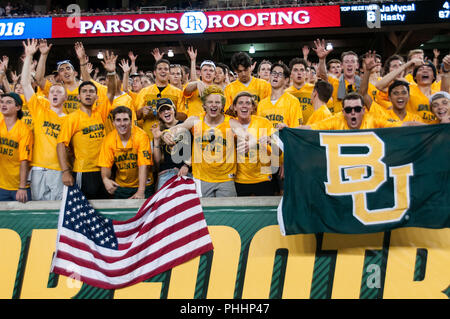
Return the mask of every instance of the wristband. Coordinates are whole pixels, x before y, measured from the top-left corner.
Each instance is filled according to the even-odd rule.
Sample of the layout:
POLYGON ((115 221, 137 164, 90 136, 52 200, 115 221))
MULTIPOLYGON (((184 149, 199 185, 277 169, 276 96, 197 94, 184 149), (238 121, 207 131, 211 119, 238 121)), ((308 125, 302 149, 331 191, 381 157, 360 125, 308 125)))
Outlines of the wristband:
POLYGON ((27 190, 27 188, 25 188, 19 187, 19 190, 27 190))
POLYGON ((70 171, 72 169, 68 168, 62 171, 64 174, 66 171, 70 171))
POLYGON ((107 76, 117 75, 116 74, 116 72, 114 71, 112 72, 107 72, 107 76))
POLYGON ((85 62, 87 63, 80 64, 80 66, 84 66, 88 64, 90 62, 85 62))

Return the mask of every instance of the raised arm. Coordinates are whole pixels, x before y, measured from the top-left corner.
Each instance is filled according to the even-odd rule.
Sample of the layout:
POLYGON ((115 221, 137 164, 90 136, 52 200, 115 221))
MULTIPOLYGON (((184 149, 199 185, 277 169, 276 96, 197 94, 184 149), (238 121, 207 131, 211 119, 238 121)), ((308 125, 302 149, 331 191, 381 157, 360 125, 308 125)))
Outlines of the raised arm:
POLYGON ((197 80, 196 63, 197 53, 197 49, 194 49, 191 45, 189 48, 188 46, 187 52, 190 58, 190 79, 191 81, 195 81, 197 80))
POLYGON ((107 86, 107 96, 111 103, 113 103, 114 98, 116 90, 117 81, 116 80, 116 64, 117 58, 118 56, 113 53, 106 50, 105 53, 104 61, 100 61, 107 72, 108 85, 107 86))
POLYGON ((86 55, 84 47, 82 43, 80 42, 76 42, 74 46, 75 51, 78 59, 80 63, 80 67, 81 77, 84 81, 90 81, 93 79, 92 78, 88 70, 87 65, 89 62, 89 57, 86 55))
POLYGON ((328 55, 333 49, 327 50, 326 48, 326 44, 324 39, 320 40, 321 39, 318 39, 314 41, 314 43, 315 47, 311 48, 315 51, 319 59, 319 62, 317 72, 317 76, 321 79, 325 81, 328 81, 328 77, 326 63, 326 58, 328 55))
POLYGON ((39 42, 39 47, 40 55, 37 66, 35 75, 36 81, 40 88, 43 89, 45 88, 45 84, 46 82, 45 77, 46 63, 52 44, 48 45, 46 39, 40 39, 39 42))
POLYGON ((30 100, 34 93, 34 91, 31 82, 31 66, 33 55, 37 52, 38 48, 38 41, 35 39, 28 39, 22 42, 24 47, 25 56, 22 69, 21 78, 21 84, 23 88, 24 94, 26 101, 30 100))
POLYGON ((441 91, 444 91, 450 93, 450 53, 443 58, 444 70, 444 72, 441 77, 441 91))
POLYGON ((422 65, 424 63, 422 59, 412 59, 398 68, 390 72, 381 78, 375 85, 376 88, 381 91, 386 92, 386 90, 392 81, 394 81, 402 72, 406 70, 413 65, 416 66, 422 65))
POLYGON ((368 92, 369 82, 371 71, 376 67, 380 65, 379 61, 377 64, 375 57, 375 52, 370 51, 365 54, 363 61, 363 70, 364 72, 361 79, 361 83, 360 85, 359 92, 363 97, 366 107, 370 109, 370 107, 373 101, 372 98, 368 92))
POLYGON ((122 79, 123 90, 124 92, 128 92, 129 90, 129 77, 131 69, 130 64, 129 66, 128 60, 124 59, 122 59, 120 64, 118 65, 122 68, 123 72, 123 81, 122 79))

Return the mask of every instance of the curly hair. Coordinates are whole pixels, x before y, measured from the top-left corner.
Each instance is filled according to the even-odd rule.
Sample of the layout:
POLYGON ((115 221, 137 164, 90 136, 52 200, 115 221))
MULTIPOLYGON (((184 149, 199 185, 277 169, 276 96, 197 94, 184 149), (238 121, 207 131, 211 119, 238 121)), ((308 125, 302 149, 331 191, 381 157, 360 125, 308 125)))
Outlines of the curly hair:
POLYGON ((225 106, 226 99, 224 95, 224 92, 219 86, 215 85, 211 85, 205 89, 201 97, 200 98, 204 105, 205 102, 207 97, 212 94, 217 94, 221 96, 222 105, 225 106))

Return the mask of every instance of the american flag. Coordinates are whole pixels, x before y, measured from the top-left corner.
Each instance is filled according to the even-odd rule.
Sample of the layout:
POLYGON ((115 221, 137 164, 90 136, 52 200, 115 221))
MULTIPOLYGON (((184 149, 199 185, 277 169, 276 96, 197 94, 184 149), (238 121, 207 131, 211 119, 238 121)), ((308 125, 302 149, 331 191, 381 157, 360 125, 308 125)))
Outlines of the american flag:
POLYGON ((108 289, 116 289, 138 283, 174 267, 213 249, 212 243, 199 199, 192 179, 174 176, 155 194, 146 200, 135 216, 125 221, 110 220, 96 211, 76 186, 65 187, 60 213, 56 249, 52 264, 52 272, 74 278, 93 286, 108 289))

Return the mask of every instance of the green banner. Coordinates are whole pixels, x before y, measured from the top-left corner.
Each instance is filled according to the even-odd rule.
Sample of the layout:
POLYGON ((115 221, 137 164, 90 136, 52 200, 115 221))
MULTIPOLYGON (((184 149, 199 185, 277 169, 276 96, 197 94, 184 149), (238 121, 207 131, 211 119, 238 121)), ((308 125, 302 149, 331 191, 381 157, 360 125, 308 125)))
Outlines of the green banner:
POLYGON ((415 227, 438 228, 450 227, 450 133, 450 124, 352 131, 315 131, 295 129, 283 129, 279 135, 284 145, 285 189, 280 211, 279 222, 285 234, 314 233, 322 232, 363 234, 384 231, 402 227, 415 227))
MULTIPOLYGON (((350 298, 372 299, 385 298, 445 298, 449 295, 450 271, 450 229, 436 230, 413 228, 396 230, 391 232, 358 235, 325 234, 281 236, 276 213, 279 198, 259 198, 260 205, 246 207, 245 202, 253 202, 247 198, 233 199, 234 207, 229 201, 220 205, 204 205, 205 216, 214 245, 213 251, 139 284, 122 289, 110 290, 99 289, 79 282, 74 278, 68 278, 50 273, 51 260, 55 250, 58 216, 58 209, 33 209, 38 203, 16 204, 24 209, 4 209, 0 213, 0 298, 12 299, 120 299, 125 298, 170 299, 305 299, 350 298)), ((115 202, 106 208, 98 208, 101 213, 112 219, 124 220, 133 216, 139 208, 113 209, 121 204, 115 202)), ((182 313, 185 308, 173 310, 182 313)))

